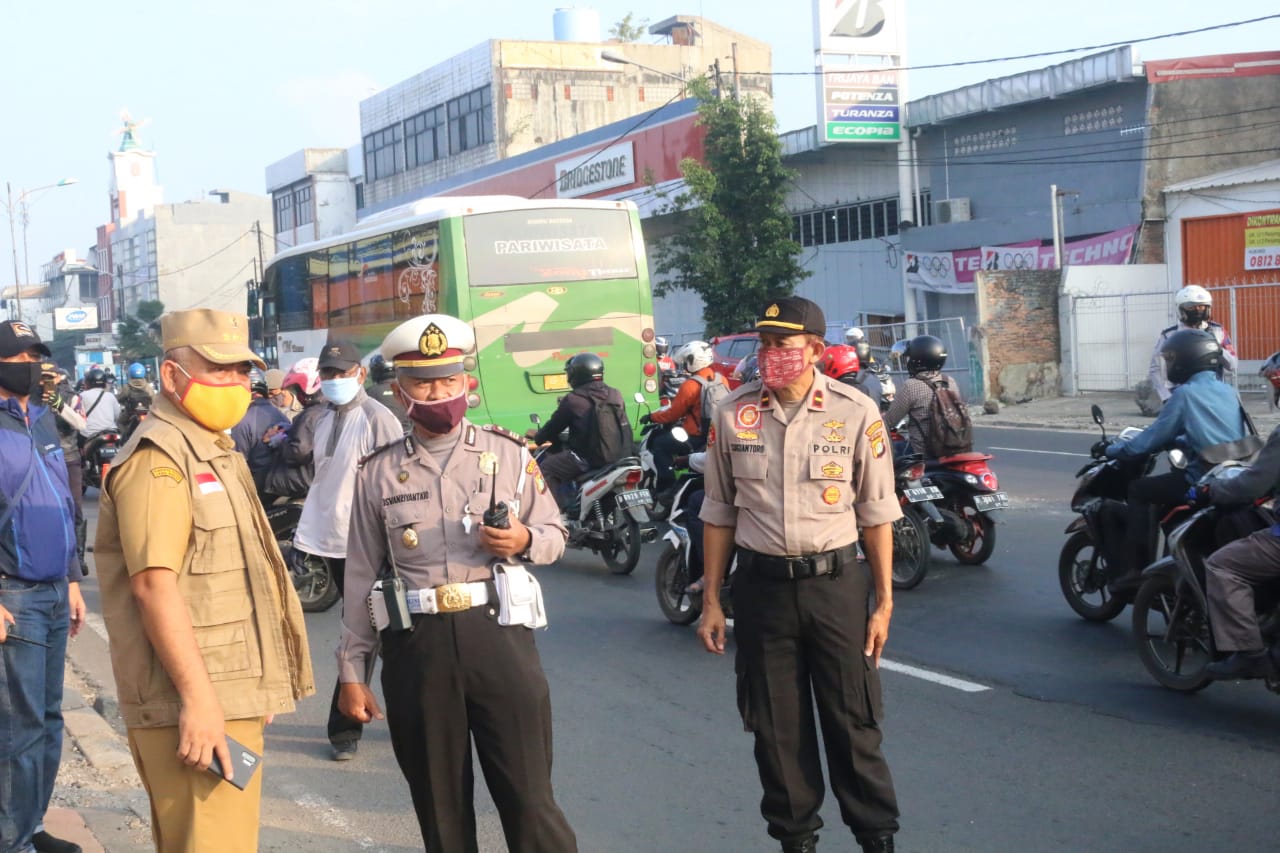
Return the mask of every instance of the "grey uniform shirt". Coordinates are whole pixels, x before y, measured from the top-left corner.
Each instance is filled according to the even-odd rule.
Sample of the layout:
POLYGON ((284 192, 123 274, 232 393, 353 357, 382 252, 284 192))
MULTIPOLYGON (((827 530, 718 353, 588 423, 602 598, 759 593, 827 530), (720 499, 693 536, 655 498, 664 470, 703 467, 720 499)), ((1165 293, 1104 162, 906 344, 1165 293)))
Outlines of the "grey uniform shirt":
POLYGON ((425 589, 451 583, 489 580, 496 557, 481 548, 479 530, 492 490, 531 531, 532 541, 527 553, 516 559, 527 564, 551 564, 563 555, 567 536, 557 505, 521 437, 497 427, 476 425, 464 419, 458 428, 461 437, 442 471, 434 455, 421 447, 421 440, 411 434, 390 444, 365 460, 355 478, 348 542, 342 632, 337 654, 340 682, 361 682, 377 640, 366 602, 376 579, 389 574, 392 562, 409 589, 425 589), (498 465, 496 477, 481 471, 481 454, 495 454, 498 465))
POLYGON ((709 524, 735 528, 735 544, 751 550, 778 556, 801 556, 836 549, 857 541, 858 529, 895 521, 902 516, 896 495, 891 443, 876 406, 861 392, 817 373, 808 396, 789 418, 759 381, 742 385, 719 405, 708 438, 704 501, 700 517, 709 524))

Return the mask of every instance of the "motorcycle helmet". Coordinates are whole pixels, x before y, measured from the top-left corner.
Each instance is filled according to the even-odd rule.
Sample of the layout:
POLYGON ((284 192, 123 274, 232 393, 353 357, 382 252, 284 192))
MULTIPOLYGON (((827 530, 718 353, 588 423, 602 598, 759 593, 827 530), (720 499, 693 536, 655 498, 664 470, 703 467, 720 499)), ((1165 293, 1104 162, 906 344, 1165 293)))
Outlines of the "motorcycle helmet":
POLYGON ((102 368, 94 367, 89 370, 85 375, 84 380, 84 386, 89 389, 96 388, 104 388, 106 383, 106 373, 102 368))
POLYGON ((146 378, 146 370, 145 366, 137 362, 129 364, 127 371, 127 376, 130 380, 146 378))
POLYGON ((732 373, 732 380, 739 384, 743 384, 754 381, 759 378, 758 362, 758 354, 753 352, 741 359, 735 368, 732 373))
POLYGON ((693 373, 712 364, 714 357, 712 348, 705 342, 697 340, 685 344, 678 350, 674 359, 679 366, 689 373, 693 373))
POLYGON ((1195 285, 1190 285, 1182 288, 1175 294, 1175 300, 1181 321, 1188 326, 1195 326, 1209 321, 1212 307, 1212 295, 1203 287, 1195 285))
POLYGON ((935 336, 927 335, 921 335, 912 339, 907 343, 904 354, 908 373, 914 375, 921 372, 942 369, 946 362, 948 355, 942 341, 935 336))
POLYGON ((858 359, 861 365, 871 366, 873 360, 869 341, 863 339, 852 345, 857 354, 858 359))
POLYGON ((255 367, 250 370, 250 387, 252 393, 265 397, 269 394, 269 389, 264 372, 255 367))
POLYGON ((844 336, 846 345, 855 346, 859 343, 866 341, 866 336, 862 329, 858 327, 851 327, 845 330, 844 336))
POLYGON ((1222 347, 1211 333, 1196 329, 1182 329, 1170 335, 1161 347, 1160 353, 1166 364, 1168 379, 1172 384, 1181 384, 1187 382, 1196 373, 1213 370, 1220 376, 1224 363, 1222 347))
POLYGON ((573 356, 566 362, 565 373, 570 386, 575 389, 593 380, 602 380, 604 375, 604 365, 602 360, 596 353, 584 352, 573 356))
POLYGON ((371 380, 375 383, 379 383, 391 379, 394 375, 394 369, 386 360, 380 352, 373 354, 369 361, 369 369, 371 380))
POLYGON ((655 347, 657 357, 665 357, 670 350, 669 343, 665 337, 658 336, 660 337, 655 338, 655 347))
POLYGON ((861 369, 860 359, 855 346, 847 345, 834 345, 827 348, 818 363, 821 370, 826 376, 838 380, 845 376, 858 373, 861 369))
POLYGON ((281 387, 287 389, 292 387, 299 393, 308 398, 315 396, 320 391, 320 381, 318 365, 318 358, 312 357, 302 359, 295 363, 282 381, 281 387))
POLYGON ((1273 389, 1273 406, 1280 406, 1280 350, 1270 356, 1263 364, 1259 372, 1271 385, 1273 389))

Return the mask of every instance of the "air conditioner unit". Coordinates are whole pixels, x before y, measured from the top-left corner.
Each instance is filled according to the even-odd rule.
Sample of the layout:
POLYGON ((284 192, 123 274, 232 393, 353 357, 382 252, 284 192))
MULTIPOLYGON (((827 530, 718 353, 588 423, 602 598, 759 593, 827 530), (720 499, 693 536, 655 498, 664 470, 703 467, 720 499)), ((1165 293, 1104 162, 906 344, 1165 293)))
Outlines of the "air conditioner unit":
POLYGON ((946 224, 956 222, 971 221, 971 214, 970 199, 966 197, 948 199, 942 199, 935 202, 935 214, 934 219, 936 224, 946 224))

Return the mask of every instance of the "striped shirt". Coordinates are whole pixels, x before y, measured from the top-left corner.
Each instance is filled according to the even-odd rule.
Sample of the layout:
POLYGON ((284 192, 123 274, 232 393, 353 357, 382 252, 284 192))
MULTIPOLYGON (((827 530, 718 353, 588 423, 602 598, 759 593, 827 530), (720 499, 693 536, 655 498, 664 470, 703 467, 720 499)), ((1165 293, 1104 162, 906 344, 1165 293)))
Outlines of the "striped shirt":
POLYGON ((926 444, 931 424, 931 406, 934 396, 933 384, 943 383, 959 396, 958 389, 954 381, 939 371, 922 371, 901 384, 884 418, 886 424, 892 428, 897 426, 904 418, 908 420, 907 435, 913 453, 921 454, 927 458, 936 458, 937 454, 930 451, 926 444))

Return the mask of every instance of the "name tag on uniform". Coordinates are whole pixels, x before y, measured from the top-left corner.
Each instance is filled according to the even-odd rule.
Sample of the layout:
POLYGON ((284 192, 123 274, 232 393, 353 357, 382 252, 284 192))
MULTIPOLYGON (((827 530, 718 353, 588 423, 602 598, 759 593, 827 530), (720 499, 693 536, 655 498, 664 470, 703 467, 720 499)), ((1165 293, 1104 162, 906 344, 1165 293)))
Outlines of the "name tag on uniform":
POLYGON ((195 480, 202 494, 208 495, 212 493, 226 491, 213 473, 196 473, 195 480))

